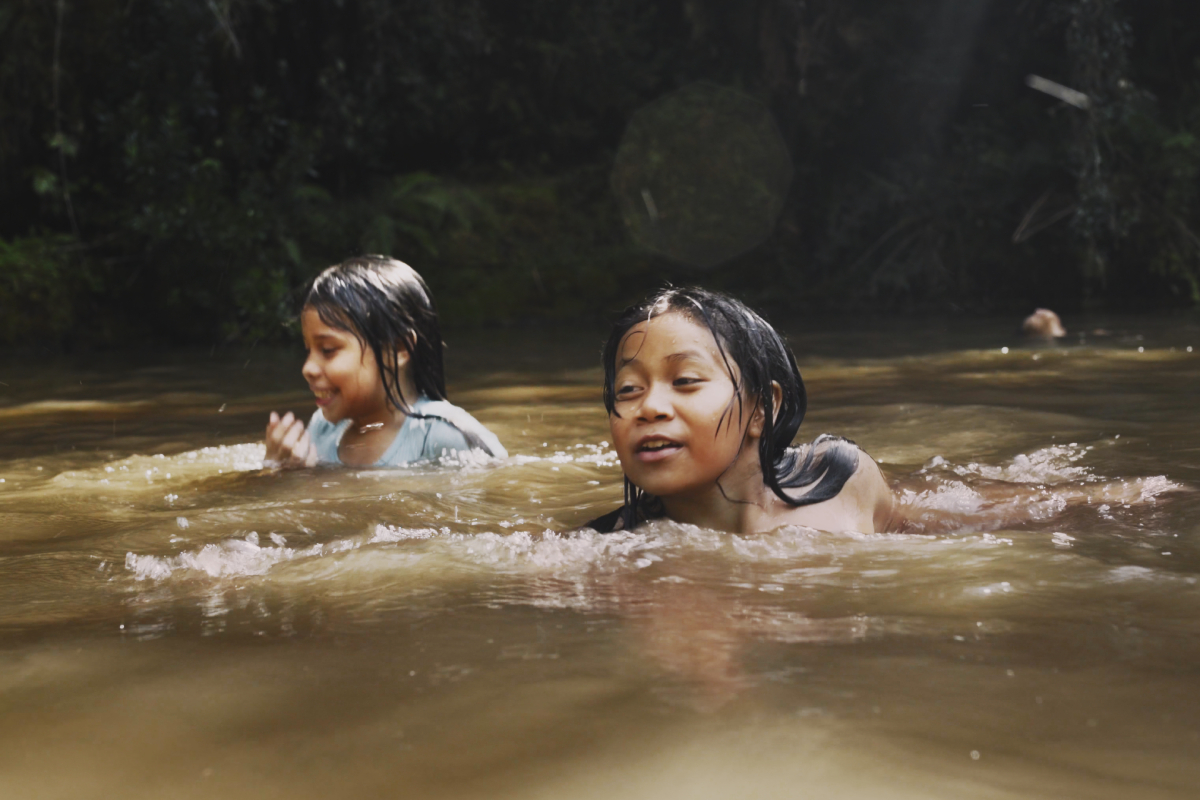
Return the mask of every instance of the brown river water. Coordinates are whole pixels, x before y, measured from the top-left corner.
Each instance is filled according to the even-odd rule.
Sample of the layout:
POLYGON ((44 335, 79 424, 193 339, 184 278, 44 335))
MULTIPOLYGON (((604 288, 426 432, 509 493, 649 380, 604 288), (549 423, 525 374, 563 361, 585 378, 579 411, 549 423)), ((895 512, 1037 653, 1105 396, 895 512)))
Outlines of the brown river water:
POLYGON ((271 409, 311 413, 297 349, 114 357, 0 364, 0 798, 1043 798, 1179 798, 1200 796, 1200 368, 1200 325, 1193 317, 1086 320, 1061 345, 1023 345, 1008 324, 877 322, 864 331, 792 333, 811 398, 802 439, 827 431, 848 435, 876 457, 896 486, 955 508, 995 481, 1054 486, 1163 476, 1181 488, 1130 506, 1092 502, 1014 526, 931 535, 828 533, 793 528, 749 538, 664 523, 609 536, 570 530, 620 502, 620 475, 600 401, 599 332, 449 334, 450 396, 496 432, 512 454, 505 462, 446 469, 262 471, 261 430, 271 409))

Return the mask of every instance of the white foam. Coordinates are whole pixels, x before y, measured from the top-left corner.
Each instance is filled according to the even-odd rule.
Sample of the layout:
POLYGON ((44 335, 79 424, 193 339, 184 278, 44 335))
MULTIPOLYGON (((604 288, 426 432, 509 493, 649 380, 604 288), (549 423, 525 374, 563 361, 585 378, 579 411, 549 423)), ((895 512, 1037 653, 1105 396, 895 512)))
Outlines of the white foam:
POLYGON ((1094 448, 1071 443, 1066 445, 1056 445, 1039 449, 1027 454, 1017 454, 1007 464, 996 466, 972 462, 962 465, 953 464, 941 456, 937 456, 930 460, 920 472, 947 470, 963 477, 982 477, 986 479, 1020 483, 1056 483, 1065 481, 1096 480, 1089 467, 1076 465, 1094 448))
POLYGON ((918 492, 906 489, 900 492, 900 504, 965 514, 978 512, 984 507, 984 499, 980 494, 963 483, 954 482, 937 486, 935 489, 918 492))
POLYGON ((501 570, 544 571, 559 573, 586 570, 641 569, 662 559, 655 551, 666 549, 671 544, 661 537, 640 531, 605 534, 585 530, 570 534, 546 531, 539 534, 520 531, 509 534, 484 533, 472 535, 452 534, 444 540, 456 546, 451 553, 460 558, 501 570))
POLYGON ((1140 499, 1144 501, 1151 500, 1164 493, 1178 490, 1182 488, 1180 485, 1173 482, 1164 476, 1152 476, 1146 478, 1140 479, 1140 499))
POLYGON ((320 544, 302 549, 274 546, 265 547, 244 539, 229 539, 217 544, 208 544, 196 550, 184 552, 172 557, 165 557, 127 553, 125 564, 137 580, 163 581, 175 573, 199 573, 214 578, 263 575, 278 563, 321 554, 326 549, 320 544))
POLYGON ((161 581, 173 576, 221 578, 265 575, 278 565, 305 559, 324 558, 373 546, 407 544, 422 548, 420 552, 436 553, 445 562, 500 572, 576 577, 585 573, 636 572, 670 560, 700 553, 715 553, 737 561, 770 563, 825 553, 844 552, 848 546, 873 548, 929 541, 929 537, 890 534, 822 533, 803 528, 786 528, 766 534, 745 537, 657 520, 634 531, 603 534, 586 529, 567 533, 552 531, 457 533, 445 527, 439 530, 377 525, 368 533, 299 548, 289 547, 281 534, 269 534, 270 545, 261 542, 256 532, 169 556, 126 553, 125 565, 137 580, 161 581))
POLYGON ((509 463, 520 466, 539 463, 564 464, 576 464, 609 467, 619 466, 619 459, 615 450, 610 449, 606 441, 598 445, 590 444, 577 444, 567 450, 559 450, 548 456, 525 455, 521 454, 510 456, 509 463))
MULTIPOLYGON (((481 448, 473 448, 469 450, 451 450, 443 449, 442 454, 433 461, 441 466, 452 467, 467 471, 473 471, 503 462, 502 460, 494 457, 481 448)), ((413 465, 418 466, 421 462, 413 465)))

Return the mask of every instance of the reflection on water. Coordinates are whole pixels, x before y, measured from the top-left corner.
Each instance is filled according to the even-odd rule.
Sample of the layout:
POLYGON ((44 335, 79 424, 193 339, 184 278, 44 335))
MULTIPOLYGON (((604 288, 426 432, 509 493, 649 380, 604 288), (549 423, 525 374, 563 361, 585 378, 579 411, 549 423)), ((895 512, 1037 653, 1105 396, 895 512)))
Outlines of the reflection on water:
POLYGON ((813 333, 796 339, 812 403, 804 434, 842 432, 877 456, 899 490, 945 508, 969 509, 994 482, 1089 487, 1147 477, 1151 496, 1171 481, 1186 488, 1141 502, 1097 501, 1047 512, 1015 529, 967 528, 947 535, 826 533, 796 528, 746 538, 662 522, 612 536, 571 529, 620 501, 620 474, 599 400, 598 338, 491 336, 450 342, 451 396, 501 436, 512 457, 448 470, 262 472, 259 436, 269 409, 307 409, 294 352, 174 357, 170 363, 5 367, 0 386, 0 797, 357 797, 793 797, 800 785, 819 797, 1192 797, 1200 765, 1200 586, 1198 430, 1199 334, 1179 321, 1123 320, 1081 343, 1026 349, 1000 329, 813 333))

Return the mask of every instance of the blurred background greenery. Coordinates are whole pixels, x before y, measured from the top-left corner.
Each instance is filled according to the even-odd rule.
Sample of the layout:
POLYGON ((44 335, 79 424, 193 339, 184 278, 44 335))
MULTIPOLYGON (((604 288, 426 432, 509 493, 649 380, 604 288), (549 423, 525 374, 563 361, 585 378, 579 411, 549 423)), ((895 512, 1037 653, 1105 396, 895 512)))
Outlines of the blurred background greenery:
POLYGON ((0 332, 7 344, 60 348, 161 344, 236 344, 287 339, 305 282, 323 267, 360 252, 387 252, 411 263, 429 279, 447 326, 488 326, 603 318, 662 282, 702 281, 780 314, 847 312, 1025 313, 1037 304, 1070 310, 1192 308, 1200 301, 1200 4, 1190 0, 361 0, 7 0, 0 7, 0 332), (698 79, 736 88, 771 107, 794 164, 792 187, 768 241, 710 270, 697 271, 634 246, 610 189, 610 169, 626 123, 639 108, 698 79), (1034 73, 1087 94, 1087 108, 1076 108, 1025 86, 1034 73))

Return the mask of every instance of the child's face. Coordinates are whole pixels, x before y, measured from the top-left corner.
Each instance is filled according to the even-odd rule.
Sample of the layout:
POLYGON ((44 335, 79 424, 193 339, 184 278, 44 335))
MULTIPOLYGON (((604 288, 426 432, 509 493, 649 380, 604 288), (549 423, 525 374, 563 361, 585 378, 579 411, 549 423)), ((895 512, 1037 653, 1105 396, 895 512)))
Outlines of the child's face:
POLYGON ((710 331, 679 313, 669 312, 632 327, 620 344, 614 387, 616 412, 609 417, 614 444, 626 476, 642 490, 663 498, 713 490, 717 481, 737 458, 746 434, 752 407, 737 402, 735 387, 710 331))
POLYGON ((383 420, 388 410, 383 382, 373 353, 364 349, 356 337, 350 332, 327 325, 315 309, 305 308, 301 316, 303 336, 308 353, 302 372, 325 418, 334 423, 349 418, 360 424, 383 420))

